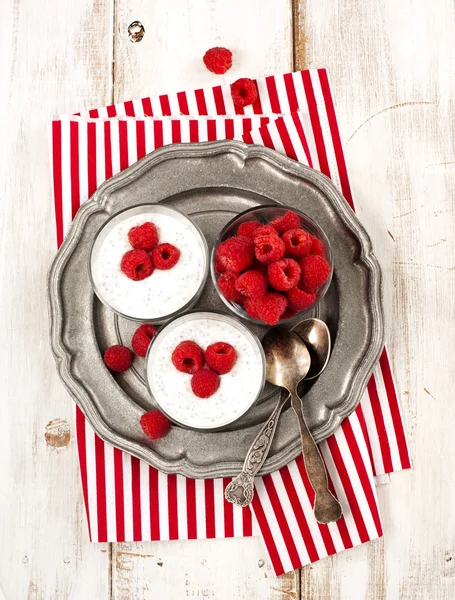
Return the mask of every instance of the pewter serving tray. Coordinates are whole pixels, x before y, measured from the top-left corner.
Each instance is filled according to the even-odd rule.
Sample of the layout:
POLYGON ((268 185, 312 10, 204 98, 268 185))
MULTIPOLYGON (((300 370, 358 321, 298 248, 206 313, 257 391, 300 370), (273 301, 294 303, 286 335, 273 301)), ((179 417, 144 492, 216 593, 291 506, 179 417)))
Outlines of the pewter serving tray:
MULTIPOLYGON (((277 389, 267 385, 259 403, 232 428, 216 433, 195 432, 174 426, 166 437, 151 443, 143 434, 139 423, 142 413, 154 407, 143 380, 144 361, 137 358, 128 372, 113 376, 103 363, 102 352, 111 344, 129 344, 137 324, 116 316, 102 305, 94 295, 90 285, 88 269, 90 248, 97 231, 113 213, 136 204, 164 202, 191 216, 205 233, 210 248, 225 224, 240 211, 262 204, 283 204, 300 209, 320 225, 330 241, 334 258, 334 277, 328 292, 317 308, 317 315, 328 323, 333 339, 333 350, 330 362, 320 378, 302 388, 305 417, 316 440, 321 441, 333 433, 342 420, 356 408, 383 345, 383 322, 380 287, 380 270, 366 232, 346 202, 325 176, 264 147, 247 145, 234 141, 173 145, 161 148, 101 185, 92 198, 81 207, 51 269, 49 277, 49 297, 52 347, 59 373, 70 394, 83 411, 94 429, 103 440, 147 462, 162 471, 198 478, 233 476, 240 470, 249 445, 272 410, 277 397, 277 389)), ((297 421, 290 407, 286 407, 281 416, 273 446, 261 473, 270 472, 286 464, 301 452, 297 421)), ((198 307, 226 311, 209 278, 198 307)), ((250 326, 262 338, 266 327, 250 326)))

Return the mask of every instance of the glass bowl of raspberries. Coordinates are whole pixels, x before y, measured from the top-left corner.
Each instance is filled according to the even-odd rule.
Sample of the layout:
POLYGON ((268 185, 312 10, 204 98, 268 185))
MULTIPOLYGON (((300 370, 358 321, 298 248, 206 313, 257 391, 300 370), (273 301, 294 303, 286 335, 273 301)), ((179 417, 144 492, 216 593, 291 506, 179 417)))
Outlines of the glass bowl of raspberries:
POLYGON ((246 210, 230 221, 221 232, 211 256, 211 273, 214 284, 222 300, 231 311, 253 323, 271 325, 284 324, 297 316, 301 316, 313 309, 327 291, 331 281, 333 270, 332 254, 328 240, 321 228, 303 212, 283 206, 271 205, 246 210))

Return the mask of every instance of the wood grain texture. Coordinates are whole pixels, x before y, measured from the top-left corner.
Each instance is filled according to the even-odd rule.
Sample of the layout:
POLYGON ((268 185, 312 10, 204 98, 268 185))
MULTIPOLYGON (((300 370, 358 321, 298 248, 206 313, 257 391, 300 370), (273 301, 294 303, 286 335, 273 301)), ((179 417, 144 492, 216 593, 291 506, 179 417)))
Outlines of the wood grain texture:
POLYGON ((359 215, 368 230, 384 272, 384 300, 388 331, 388 342, 409 433, 415 471, 391 476, 391 485, 378 489, 386 538, 357 550, 335 557, 329 574, 317 565, 302 577, 302 599, 321 597, 314 591, 320 582, 335 599, 452 600, 454 596, 455 521, 449 515, 455 484, 448 473, 455 457, 453 393, 454 369, 451 341, 455 333, 454 310, 454 289, 455 263, 453 231, 455 178, 454 126, 454 51, 455 31, 453 3, 445 0, 433 3, 415 1, 305 0, 296 7, 295 47, 297 68, 328 67, 332 85, 359 215))

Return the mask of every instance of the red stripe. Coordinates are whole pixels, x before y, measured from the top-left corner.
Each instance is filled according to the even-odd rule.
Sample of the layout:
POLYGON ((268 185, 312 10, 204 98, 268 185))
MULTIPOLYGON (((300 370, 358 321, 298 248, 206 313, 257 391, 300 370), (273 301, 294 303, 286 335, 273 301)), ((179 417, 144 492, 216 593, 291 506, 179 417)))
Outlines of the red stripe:
POLYGON ((292 477, 287 466, 280 469, 280 474, 282 478, 285 489, 295 515, 310 561, 313 562, 320 558, 313 540, 300 500, 296 491, 292 477))
POLYGON ((260 96, 259 92, 256 101, 252 104, 253 112, 256 114, 263 114, 264 111, 263 110, 260 97, 260 96))
POLYGON ((109 121, 104 121, 104 137, 105 159, 105 180, 109 179, 113 174, 112 162, 111 141, 111 126, 109 121))
POLYGON ((263 508, 257 493, 253 497, 252 503, 251 505, 260 529, 261 531, 262 537, 267 548, 267 551, 273 566, 276 576, 278 576, 284 573, 284 568, 272 534, 263 508))
POLYGON ((205 504, 206 524, 206 538, 215 538, 215 512, 214 489, 214 483, 213 479, 205 479, 204 482, 205 504))
POLYGON ((177 478, 176 474, 170 474, 167 476, 168 496, 169 527, 169 539, 174 540, 178 539, 178 509, 177 486, 177 478))
POLYGON ((115 105, 110 105, 106 107, 107 114, 109 118, 112 118, 117 116, 117 113, 115 105))
POLYGON ((171 125, 172 129, 172 143, 180 143, 181 141, 181 126, 180 121, 176 120, 173 120, 171 125))
POLYGON ((387 352, 385 347, 380 358, 380 365, 389 403, 391 415, 394 426, 394 431, 397 441, 402 469, 407 469, 411 468, 411 464, 410 457, 405 434, 404 427, 392 374, 387 352))
POLYGON ((225 138, 228 139, 234 139, 235 134, 234 129, 234 123, 232 119, 226 119, 225 122, 225 138))
POLYGON ((222 88, 221 86, 216 86, 214 87, 213 88, 213 95, 217 114, 220 115, 226 115, 226 111, 222 88))
POLYGON ((252 126, 252 122, 251 118, 246 118, 242 119, 242 127, 243 133, 249 132, 252 131, 253 127, 252 126))
POLYGON ((141 487, 140 466, 140 461, 135 457, 131 457, 132 495, 132 507, 133 529, 133 541, 142 541, 142 532, 141 523, 142 519, 141 512, 141 504, 140 491, 141 487))
POLYGON ((189 130, 190 142, 198 142, 199 140, 199 130, 198 121, 196 120, 190 120, 189 123, 189 130))
POLYGON ((158 470, 150 466, 149 467, 149 487, 150 509, 150 517, 151 539, 153 541, 161 539, 160 533, 159 510, 159 493, 158 470))
POLYGON ((91 109, 93 110, 89 110, 89 117, 92 118, 99 118, 99 114, 98 109, 91 109))
POLYGON ((251 131, 247 131, 249 132, 245 132, 242 137, 244 142, 248 144, 254 144, 254 141, 251 134, 251 131))
POLYGON ((269 126, 264 127, 259 129, 259 133, 262 139, 264 146, 273 149, 275 148, 273 141, 270 135, 269 126))
POLYGON ((344 489, 357 530, 361 541, 365 542, 370 540, 356 496, 336 439, 334 435, 326 440, 331 453, 339 476, 344 489))
POLYGON ((169 99, 167 95, 160 95, 159 98, 162 114, 164 116, 171 116, 171 111, 170 106, 169 99))
POLYGON ((96 123, 92 122, 87 122, 87 150, 88 154, 87 159, 88 187, 88 197, 90 198, 97 189, 97 159, 96 136, 96 123))
POLYGON ((300 558, 297 550, 285 515, 271 475, 265 475, 262 479, 279 526, 281 533, 283 537, 288 554, 294 569, 300 568, 302 566, 302 562, 300 558))
POLYGON ((302 121, 300 117, 297 113, 292 113, 291 117, 293 121, 294 125, 296 129, 307 159, 309 167, 313 168, 313 164, 312 159, 307 140, 304 130, 302 121))
POLYGON ((379 536, 382 536, 382 527, 378 509, 377 503, 371 481, 369 477, 355 436, 349 419, 345 419, 341 425, 344 433, 363 489, 365 494, 376 529, 379 536))
POLYGON ((134 117, 135 116, 135 112, 133 102, 131 101, 125 101, 124 104, 125 112, 126 116, 130 117, 134 117))
POLYGON ((200 115, 207 115, 207 109, 204 92, 202 89, 198 89, 194 91, 194 92, 198 109, 199 116, 200 115))
POLYGON ((297 98, 293 77, 293 73, 288 73, 283 76, 286 90, 286 93, 289 104, 289 109, 291 113, 299 111, 299 104, 297 98))
POLYGON ((297 155, 294 148, 283 118, 279 118, 274 122, 281 140, 285 151, 287 156, 292 159, 297 160, 297 155))
POLYGON ((61 136, 61 121, 52 121, 52 141, 53 163, 53 181, 54 201, 55 211, 56 231, 57 245, 59 248, 63 241, 63 211, 62 188, 62 159, 61 136))
POLYGON ((138 161, 146 155, 146 148, 145 129, 145 125, 144 121, 136 121, 136 134, 137 154, 138 161))
POLYGON ((96 473, 96 485, 97 507, 98 531, 98 542, 107 542, 107 525, 106 502, 106 487, 105 464, 105 458, 104 443, 95 433, 95 451, 96 473))
POLYGON ((364 439, 367 447, 372 467, 372 471, 374 476, 376 475, 376 468, 374 460, 373 455, 370 438, 368 434, 367 428, 363 411, 362 407, 360 402, 355 411, 359 420, 360 425, 362 430, 364 439))
POLYGON ((121 542, 125 541, 125 532, 124 509, 124 493, 123 470, 123 459, 122 452, 118 449, 114 447, 114 470, 115 492, 116 527, 116 541, 121 542))
POLYGON ((270 118, 268 117, 261 117, 260 120, 260 127, 264 127, 267 126, 270 122, 270 118))
POLYGON ((154 116, 153 115, 153 111, 151 101, 152 100, 148 97, 142 99, 142 104, 145 118, 146 117, 154 116))
POLYGON ((122 171, 129 166, 128 151, 127 121, 119 121, 118 126, 119 124, 119 143, 120 165, 120 171, 122 171))
POLYGON ((390 445, 384 419, 380 400, 374 375, 372 375, 367 385, 369 395, 374 419, 379 440, 385 473, 390 473, 394 471, 392 462, 390 445))
POLYGON ((248 507, 242 509, 243 531, 243 537, 251 537, 252 535, 252 514, 251 509, 248 507))
POLYGON ((189 108, 187 99, 186 94, 185 92, 180 92, 176 94, 178 95, 177 96, 179 107, 181 114, 185 115, 189 115, 189 108))
POLYGON ((319 164, 321 172, 330 177, 330 170, 328 164, 327 156, 317 106, 309 71, 302 71, 302 78, 308 105, 310 118, 317 151, 319 164))
MULTIPOLYGON (((86 437, 86 423, 85 418, 80 408, 76 405, 76 433, 80 470, 83 494, 90 539, 92 542, 91 527, 89 513, 88 486, 87 475, 86 437)), ((54 123, 53 125, 58 123, 54 123)))
MULTIPOLYGON (((350 536, 345 519, 346 518, 342 517, 336 523, 338 529, 345 549, 353 548, 353 543, 350 536)), ((335 547, 332 554, 336 553, 335 547)), ((332 491, 333 494, 333 490, 332 491)))
POLYGON ((162 121, 154 121, 153 125, 154 129, 154 141, 155 149, 156 149, 163 146, 163 125, 162 121))
MULTIPOLYGON (((230 502, 227 501, 223 493, 224 518, 224 529, 225 537, 230 538, 234 536, 233 506, 230 502)), ((223 478, 223 491, 232 480, 228 478, 223 478)))
POLYGON ((213 119, 211 119, 207 121, 207 137, 208 141, 213 141, 217 139, 217 134, 216 121, 213 119))
MULTIPOLYGON (((315 493, 309 480, 304 461, 302 454, 296 458, 296 465, 298 469, 309 500, 312 507, 314 506, 315 493)), ((328 526, 317 523, 326 550, 329 555, 335 553, 335 549, 331 535, 328 526)))
POLYGON ((72 220, 80 206, 80 197, 79 174, 79 123, 75 121, 70 121, 70 165, 71 187, 71 208, 72 220))
POLYGON ((265 78, 267 88, 270 101, 271 108, 273 113, 282 113, 280 105, 276 85, 275 78, 274 76, 270 76, 265 78))
POLYGON ((327 73, 326 69, 319 69, 318 73, 325 104, 326 111, 329 123, 332 141, 334 147, 340 181, 343 195, 354 211, 354 204, 350 185, 347 170, 343 149, 334 106, 333 100, 330 89, 327 73))
POLYGON ((186 478, 186 493, 187 521, 187 525, 188 539, 197 539, 197 531, 196 508, 196 500, 195 479, 186 478))

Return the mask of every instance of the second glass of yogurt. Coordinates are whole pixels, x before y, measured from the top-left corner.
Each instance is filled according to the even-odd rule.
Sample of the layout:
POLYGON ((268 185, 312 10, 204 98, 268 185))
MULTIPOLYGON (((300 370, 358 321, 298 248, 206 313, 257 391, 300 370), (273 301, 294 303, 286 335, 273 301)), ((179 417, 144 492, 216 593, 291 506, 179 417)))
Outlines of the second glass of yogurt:
POLYGON ((161 323, 170 319, 178 313, 191 309, 200 297, 207 279, 209 266, 208 249, 204 235, 196 224, 189 218, 173 208, 159 204, 141 204, 121 211, 112 216, 99 231, 92 246, 89 265, 91 282, 96 294, 103 304, 122 317, 138 321, 153 323, 161 323), (132 249, 128 239, 128 233, 131 228, 141 225, 146 222, 152 222, 156 227, 159 237, 159 243, 168 243, 174 245, 181 253, 176 265, 168 270, 155 269, 152 275, 140 281, 134 281, 121 272, 120 265, 123 255, 132 249))
POLYGON ((162 412, 177 424, 190 429, 213 431, 221 429, 233 423, 249 411, 259 398, 265 383, 265 356, 259 339, 244 325, 232 317, 216 312, 205 311, 189 313, 176 318, 161 328, 151 343, 146 358, 146 370, 145 377, 151 395, 162 412), (222 375, 218 390, 208 398, 199 398, 193 392, 191 386, 191 375, 178 371, 173 364, 171 358, 174 350, 181 342, 190 340, 196 343, 205 351, 208 346, 217 342, 225 342, 235 347, 237 359, 231 371, 222 375))

